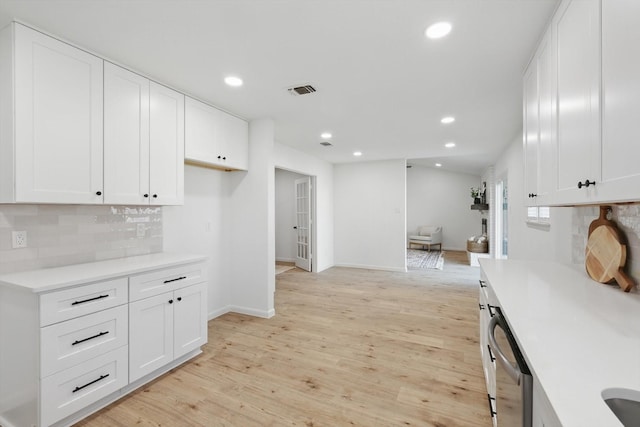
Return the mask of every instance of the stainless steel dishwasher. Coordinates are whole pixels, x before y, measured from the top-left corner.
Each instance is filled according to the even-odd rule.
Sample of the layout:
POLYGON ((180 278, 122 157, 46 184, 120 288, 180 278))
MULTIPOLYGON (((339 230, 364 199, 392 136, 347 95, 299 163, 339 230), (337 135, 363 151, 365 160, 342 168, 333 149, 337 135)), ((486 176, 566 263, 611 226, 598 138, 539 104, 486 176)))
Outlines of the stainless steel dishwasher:
POLYGON ((488 334, 489 344, 496 360, 496 414, 497 426, 502 427, 532 427, 532 376, 503 315, 499 307, 496 307, 496 314, 490 321, 488 327, 488 334))

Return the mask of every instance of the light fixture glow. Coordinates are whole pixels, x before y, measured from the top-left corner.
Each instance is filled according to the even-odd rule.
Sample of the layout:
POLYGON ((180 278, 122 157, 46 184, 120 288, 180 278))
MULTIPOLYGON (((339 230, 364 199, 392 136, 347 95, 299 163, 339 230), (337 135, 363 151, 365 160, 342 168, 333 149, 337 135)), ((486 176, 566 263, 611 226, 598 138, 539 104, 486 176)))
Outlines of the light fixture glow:
POLYGON ((452 28, 451 24, 447 22, 438 22, 433 24, 426 29, 425 34, 428 38, 433 39, 438 39, 443 37, 449 34, 452 28))
POLYGON ((356 152, 353 152, 353 155, 357 157, 362 155, 362 152, 358 151, 354 151, 356 152))
POLYGON ((436 168, 437 167, 441 167, 443 165, 440 163, 435 163, 436 168))
POLYGON ((236 76, 229 76, 225 77, 224 81, 228 86, 235 87, 239 87, 243 85, 243 80, 240 78, 236 76))
POLYGON ((448 148, 452 148, 456 146, 457 145, 453 142, 449 142, 445 144, 445 147, 448 148))
POLYGON ((443 124, 449 124, 455 122, 455 118, 452 116, 442 117, 441 122, 443 124))
POLYGON ((325 132, 320 135, 322 139, 328 139, 332 138, 332 134, 328 132, 325 132))

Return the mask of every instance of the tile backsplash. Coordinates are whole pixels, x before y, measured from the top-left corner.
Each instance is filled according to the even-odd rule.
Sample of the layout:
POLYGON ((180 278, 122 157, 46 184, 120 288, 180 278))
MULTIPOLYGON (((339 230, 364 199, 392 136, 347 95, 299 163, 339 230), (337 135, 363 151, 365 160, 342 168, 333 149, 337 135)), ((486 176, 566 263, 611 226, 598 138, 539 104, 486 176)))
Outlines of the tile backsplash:
POLYGON ((0 205, 0 274, 47 267, 53 267, 158 252, 162 252, 162 208, 145 206, 65 205, 0 205), (27 231, 27 248, 12 249, 12 231, 27 231))
MULTIPOLYGON (((640 285, 640 204, 631 204, 627 205, 613 205, 611 213, 608 218, 616 223, 619 229, 625 235, 627 242, 627 258, 625 271, 635 279, 637 284, 640 285)), ((573 264, 584 264, 585 260, 585 250, 587 242, 589 225, 594 220, 599 217, 599 206, 589 206, 587 207, 577 207, 573 208, 572 219, 572 260, 573 264)))

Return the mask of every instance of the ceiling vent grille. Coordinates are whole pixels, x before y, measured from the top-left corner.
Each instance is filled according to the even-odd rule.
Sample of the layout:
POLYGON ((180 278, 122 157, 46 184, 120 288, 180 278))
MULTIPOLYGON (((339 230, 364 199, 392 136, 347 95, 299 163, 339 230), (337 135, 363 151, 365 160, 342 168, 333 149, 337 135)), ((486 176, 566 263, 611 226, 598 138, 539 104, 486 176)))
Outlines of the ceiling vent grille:
POLYGON ((300 86, 288 88, 288 91, 291 95, 296 96, 304 95, 309 94, 316 92, 316 90, 313 86, 309 85, 302 85, 304 86, 300 86))
POLYGON ((324 142, 320 142, 320 145, 322 145, 326 147, 332 146, 332 144, 331 143, 327 141, 322 141, 324 142))

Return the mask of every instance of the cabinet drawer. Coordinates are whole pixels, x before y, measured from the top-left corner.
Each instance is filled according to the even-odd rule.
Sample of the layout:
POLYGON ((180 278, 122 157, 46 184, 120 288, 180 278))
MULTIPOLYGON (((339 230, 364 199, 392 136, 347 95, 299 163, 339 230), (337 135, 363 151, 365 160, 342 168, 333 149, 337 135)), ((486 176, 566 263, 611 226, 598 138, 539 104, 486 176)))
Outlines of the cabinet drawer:
POLYGON ((127 303, 128 299, 127 290, 127 278, 119 278, 117 279, 90 284, 41 295, 40 300, 40 326, 44 326, 88 314, 127 303))
POLYGON ((128 343, 128 313, 127 304, 117 307, 41 328, 41 366, 40 377, 43 378, 86 361, 120 347, 128 343))
POLYGON ((120 389, 128 384, 128 346, 123 346, 113 351, 97 357, 67 370, 55 374, 41 380, 41 426, 48 426, 72 414, 120 389))
POLYGON ((129 282, 129 300, 134 301, 157 295, 204 281, 203 263, 199 263, 161 270, 130 277, 129 282))

